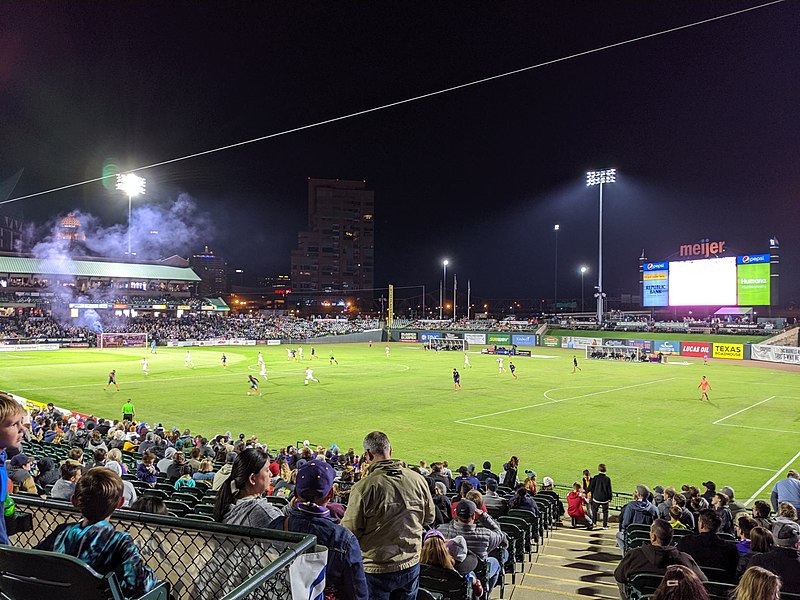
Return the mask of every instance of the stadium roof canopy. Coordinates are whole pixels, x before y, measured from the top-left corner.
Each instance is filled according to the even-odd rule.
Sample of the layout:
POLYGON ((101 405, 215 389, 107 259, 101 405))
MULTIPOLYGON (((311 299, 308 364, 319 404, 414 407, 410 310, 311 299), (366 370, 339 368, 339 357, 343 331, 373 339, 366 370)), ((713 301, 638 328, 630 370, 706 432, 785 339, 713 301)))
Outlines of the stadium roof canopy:
POLYGON ((200 277, 190 268, 138 263, 105 262, 99 261, 63 259, 43 259, 5 256, 0 256, 0 274, 15 275, 36 275, 90 277, 98 278, 148 279, 195 282, 200 281, 200 277))

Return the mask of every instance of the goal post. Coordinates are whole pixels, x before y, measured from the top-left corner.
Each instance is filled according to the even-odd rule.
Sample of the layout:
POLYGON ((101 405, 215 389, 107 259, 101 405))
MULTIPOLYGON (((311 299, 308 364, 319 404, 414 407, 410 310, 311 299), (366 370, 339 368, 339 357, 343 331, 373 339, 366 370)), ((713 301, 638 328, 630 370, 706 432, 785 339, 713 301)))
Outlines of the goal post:
POLYGON ((469 349, 469 344, 466 340, 451 338, 429 338, 429 349, 438 351, 442 350, 447 351, 465 351, 469 349))
POLYGON ((98 349, 117 348, 146 348, 148 345, 148 333, 100 333, 98 336, 98 341, 97 345, 98 349))
POLYGON ((636 362, 640 361, 642 354, 642 349, 638 346, 616 345, 600 345, 596 346, 587 346, 585 350, 585 359, 613 360, 618 360, 632 362, 636 362))

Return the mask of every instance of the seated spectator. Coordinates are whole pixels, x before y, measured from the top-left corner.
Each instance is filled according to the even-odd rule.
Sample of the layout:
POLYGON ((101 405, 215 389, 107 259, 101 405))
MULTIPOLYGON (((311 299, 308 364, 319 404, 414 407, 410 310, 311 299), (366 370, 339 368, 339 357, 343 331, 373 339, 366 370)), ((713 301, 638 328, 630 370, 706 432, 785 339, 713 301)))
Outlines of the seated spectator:
POLYGON ((202 453, 200 448, 193 448, 189 454, 189 458, 186 462, 195 470, 199 470, 201 461, 202 453))
MULTIPOLYGON (((138 494, 134 486, 130 481, 122 480, 123 488, 123 507, 128 508, 138 499, 138 494)), ((117 475, 121 477, 122 473, 122 468, 121 464, 115 461, 106 461, 105 467, 112 471, 117 475)))
POLYGON ((160 473, 166 473, 168 468, 172 465, 174 456, 176 452, 177 452, 175 448, 171 447, 165 450, 164 458, 161 458, 157 463, 157 467, 160 473))
POLYGON ((782 585, 781 578, 774 573, 766 569, 755 566, 747 569, 742 576, 738 584, 731 595, 731 600, 780 600, 781 596, 782 585))
POLYGON ((227 455, 225 464, 216 472, 213 479, 212 490, 219 490, 224 482, 227 480, 231 473, 233 464, 238 456, 237 452, 229 452, 227 455))
POLYGON ((209 459, 205 459, 200 463, 200 467, 198 471, 193 473, 193 479, 196 481, 203 481, 208 482, 208 486, 212 484, 215 476, 214 466, 212 461, 209 459))
POLYGON ((181 476, 175 481, 173 485, 176 490, 180 490, 185 487, 193 488, 197 485, 193 477, 193 468, 188 464, 184 464, 181 469, 181 476))
POLYGON ((168 467, 166 472, 167 478, 173 484, 182 474, 183 466, 187 464, 184 452, 176 452, 173 456, 173 463, 168 467))
POLYGON ((738 513, 746 511, 746 507, 745 506, 734 501, 734 489, 729 486, 725 486, 720 489, 721 493, 725 494, 729 500, 728 505, 727 505, 734 517, 735 518, 738 514, 738 513))
POLYGON ((529 495, 534 496, 538 493, 538 487, 537 476, 536 472, 531 470, 525 470, 526 478, 523 483, 523 485, 529 495))
POLYGON ((472 586, 472 598, 478 598, 483 595, 482 585, 475 575, 474 570, 478 564, 477 557, 468 550, 465 539, 461 536, 457 536, 451 540, 446 540, 441 532, 435 529, 431 529, 425 533, 420 558, 420 564, 455 570, 469 581, 472 586))
POLYGON ((663 578, 661 583, 649 600, 709 600, 709 595, 705 588, 701 579, 690 568, 676 564, 668 567, 663 578))
POLYGON ((85 448, 87 452, 91 452, 93 453, 95 449, 101 448, 107 452, 108 448, 103 440, 101 435, 98 430, 93 430, 90 436, 85 448))
POLYGON ((775 519, 775 522, 797 522, 798 518, 797 510, 791 503, 787 502, 780 503, 778 513, 775 519))
POLYGON ((750 561, 755 555, 771 551, 774 546, 774 539, 770 530, 757 526, 752 529, 750 533, 750 551, 745 555, 741 556, 737 568, 737 578, 740 578, 743 573, 748 567, 750 561))
POLYGON ((558 493, 554 491, 554 481, 551 477, 545 476, 542 481, 542 485, 539 494, 553 498, 556 502, 557 508, 557 515, 559 519, 566 513, 563 503, 558 495, 558 493))
POLYGON ((151 449, 155 444, 155 434, 152 432, 148 432, 145 436, 145 440, 141 442, 139 448, 139 452, 143 454, 151 449))
POLYGON ((111 448, 108 452, 106 462, 114 461, 120 464, 122 471, 122 475, 127 475, 128 471, 127 467, 124 462, 121 450, 117 448, 111 448))
POLYGON ((93 462, 92 467, 96 466, 101 467, 105 465, 107 458, 107 452, 104 448, 98 447, 92 453, 93 462))
MULTIPOLYGON (((434 526, 437 526, 443 523, 448 522, 452 519, 451 514, 451 504, 449 499, 446 494, 446 490, 445 486, 442 482, 438 481, 433 484, 432 496, 436 512, 436 518, 434 522, 434 526)), ((429 478, 428 482, 432 482, 429 478)))
POLYGON ((526 510, 535 514, 537 513, 536 503, 528 493, 523 484, 518 484, 514 495, 509 502, 509 509, 515 509, 526 510))
POLYGON ((699 535, 686 536, 680 539, 677 545, 678 549, 692 556, 700 567, 708 567, 719 569, 724 572, 723 581, 731 583, 735 581, 736 571, 739 560, 739 555, 735 544, 724 541, 717 535, 720 525, 720 519, 714 510, 706 509, 700 512, 698 520, 699 530, 699 535))
POLYGON ((680 521, 680 519, 682 516, 682 511, 680 507, 676 506, 670 506, 669 511, 669 522, 673 529, 681 529, 686 530, 687 528, 685 524, 680 521))
POLYGON ((720 533, 735 535, 733 516, 727 506, 728 502, 728 498, 724 494, 716 493, 712 498, 712 507, 720 518, 721 522, 720 529, 720 533))
POLYGON ((455 488, 460 491, 463 483, 468 482, 472 485, 472 489, 478 490, 480 486, 480 481, 475 477, 470 474, 468 469, 465 465, 458 468, 459 476, 455 480, 455 488))
POLYGON ((758 523, 751 517, 745 514, 741 514, 737 519, 737 523, 736 527, 737 531, 737 550, 740 556, 744 556, 750 552, 751 542, 750 537, 752 529, 758 526, 758 523))
POLYGON ((153 496, 142 496, 135 501, 130 507, 131 511, 163 515, 168 515, 168 511, 164 502, 161 498, 153 496))
POLYGON ((107 445, 108 449, 116 449, 123 450, 125 445, 124 435, 125 437, 124 431, 118 430, 113 432, 107 445))
POLYGON ((573 485, 573 490, 567 496, 567 514, 572 518, 573 527, 576 527, 578 522, 584 522, 589 530, 593 528, 593 522, 586 510, 588 506, 586 498, 583 493, 581 484, 576 481, 573 485))
POLYGON ((15 493, 20 492, 26 492, 37 495, 38 491, 33 476, 31 475, 32 461, 29 457, 23 454, 18 454, 10 460, 10 468, 8 472, 8 479, 12 482, 15 493))
POLYGON ((624 505, 621 511, 620 516, 619 530, 616 535, 617 543, 621 550, 624 546, 624 537, 626 528, 631 524, 650 524, 659 516, 656 508, 648 499, 650 495, 649 488, 642 484, 636 486, 633 495, 633 500, 624 505))
POLYGON ((139 436, 134 432, 126 434, 123 445, 122 450, 125 452, 133 452, 137 451, 138 446, 138 442, 139 436))
POLYGON ((490 597, 491 591, 502 572, 501 563, 497 558, 488 556, 489 552, 499 547, 504 549, 502 562, 505 563, 507 555, 506 549, 508 542, 505 535, 491 516, 479 510, 475 504, 469 500, 464 499, 459 502, 456 509, 456 518, 449 523, 443 525, 440 530, 445 537, 451 539, 460 535, 466 540, 469 551, 475 554, 478 558, 487 562, 487 581, 486 598, 490 597))
POLYGON ((145 453, 142 457, 142 459, 137 469, 137 480, 141 481, 154 488, 158 478, 158 469, 153 465, 155 456, 150 453, 145 453))
POLYGON ((498 482, 498 476, 491 471, 491 462, 485 461, 483 464, 483 470, 476 474, 476 478, 484 485, 488 479, 493 479, 498 482))
POLYGON ((226 524, 265 528, 282 514, 279 510, 262 496, 266 491, 270 482, 269 457, 262 449, 246 448, 234 461, 230 475, 221 486, 217 495, 213 515, 215 520, 226 524))
POLYGON ((442 482, 447 488, 448 492, 454 489, 454 483, 450 477, 444 474, 443 469, 443 464, 440 462, 436 462, 431 464, 431 474, 427 477, 435 482, 442 482))
POLYGON ((114 571, 124 596, 138 598, 151 590, 158 582, 152 570, 145 563, 136 544, 128 533, 118 532, 107 520, 116 509, 122 506, 123 500, 122 480, 108 469, 94 468, 78 481, 72 502, 81 512, 83 518, 80 522, 67 526, 56 538, 53 545, 53 551, 77 557, 103 576, 114 571))
POLYGON ((487 492, 483 497, 483 501, 488 511, 501 516, 507 514, 509 508, 508 501, 497 493, 498 485, 498 481, 493 478, 488 478, 485 482, 487 492))
POLYGON ((681 512, 680 522, 688 529, 696 533, 696 522, 694 514, 686 506, 686 498, 681 494, 676 494, 673 498, 673 505, 680 508, 681 512))
POLYGON ((328 548, 328 561, 326 571, 326 597, 329 593, 335 597, 368 600, 369 594, 359 543, 354 534, 331 519, 328 504, 333 496, 334 469, 323 459, 313 459, 298 471, 295 489, 296 503, 290 508, 287 516, 281 516, 273 520, 269 527, 275 529, 315 535, 319 543, 328 548))
POLYGON ((708 580, 692 557, 672 545, 673 529, 666 520, 656 518, 650 526, 650 544, 646 544, 631 550, 624 556, 614 571, 614 577, 618 584, 621 598, 627 600, 625 585, 634 575, 641 573, 664 574, 670 565, 681 565, 688 568, 702 581, 708 580))
POLYGON ((46 486, 53 484, 59 479, 59 472, 53 460, 49 458, 42 458, 37 461, 37 465, 39 474, 35 479, 36 483, 41 490, 44 490, 46 486))
POLYGON ((758 522, 759 526, 763 527, 768 530, 771 530, 774 520, 771 516, 771 509, 769 504, 762 500, 755 500, 752 510, 752 517, 758 522))
POLYGON ((777 522, 773 525, 772 532, 774 540, 774 548, 770 551, 756 555, 749 561, 750 568, 759 566, 781 577, 783 593, 800 594, 800 525, 793 522, 777 522))
POLYGON ((50 494, 50 498, 60 500, 71 501, 77 483, 80 479, 83 473, 81 467, 72 463, 66 462, 60 466, 60 478, 54 483, 50 494))

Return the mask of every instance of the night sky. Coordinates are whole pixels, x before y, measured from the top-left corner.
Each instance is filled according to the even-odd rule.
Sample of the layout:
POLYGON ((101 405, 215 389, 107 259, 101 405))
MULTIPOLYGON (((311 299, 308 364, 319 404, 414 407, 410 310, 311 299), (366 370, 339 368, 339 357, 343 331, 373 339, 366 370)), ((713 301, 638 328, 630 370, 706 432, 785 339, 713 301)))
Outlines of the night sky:
MULTIPOLYGON (((259 275, 287 274, 297 233, 307 225, 307 177, 365 179, 376 198, 376 284, 439 286, 442 258, 448 257, 462 287, 469 278, 476 296, 553 297, 555 222, 561 225, 558 242, 559 297, 580 297, 579 264, 588 264, 587 296, 597 263, 597 189, 584 186, 587 169, 617 167, 618 182, 605 188, 605 287, 608 294, 637 293, 637 259, 644 249, 651 260, 670 258, 682 244, 705 238, 724 241, 737 253, 766 253, 771 235, 782 243, 781 302, 800 301, 798 204, 800 113, 799 19, 800 3, 782 3, 389 109, 146 171, 148 194, 141 202, 168 203, 185 192, 197 201, 198 224, 194 245, 164 248, 164 254, 197 252, 206 241, 234 267, 259 275)), ((394 3, 139 2, 5 2, 0 9, 0 182, 25 168, 12 198, 100 176, 108 160, 123 170, 274 133, 754 6, 759 2, 478 2, 394 3)), ((106 227, 127 222, 127 203, 120 194, 97 183, 0 206, 0 214, 17 213, 39 225, 73 208, 96 216, 106 227)))

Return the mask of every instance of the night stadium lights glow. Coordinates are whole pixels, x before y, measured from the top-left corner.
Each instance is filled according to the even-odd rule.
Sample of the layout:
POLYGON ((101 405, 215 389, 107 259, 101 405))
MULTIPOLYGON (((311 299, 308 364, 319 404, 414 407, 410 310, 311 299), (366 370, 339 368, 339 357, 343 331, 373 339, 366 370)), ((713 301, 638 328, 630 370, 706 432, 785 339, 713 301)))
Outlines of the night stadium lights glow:
POLYGON ((146 180, 132 173, 125 173, 123 174, 117 174, 117 180, 116 189, 125 193, 128 197, 129 202, 128 219, 128 249, 127 254, 130 258, 132 254, 131 249, 131 213, 132 197, 145 194, 145 188, 146 180))
POLYGON ((603 184, 612 183, 616 181, 616 169, 612 168, 586 172, 587 182, 587 186, 599 185, 600 192, 599 195, 599 243, 598 266, 598 283, 596 287, 597 309, 597 323, 602 325, 603 319, 603 306, 605 295, 602 286, 602 250, 603 246, 602 239, 603 196, 603 184))

